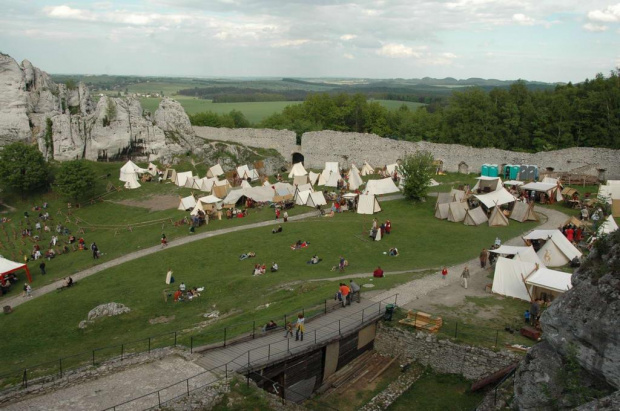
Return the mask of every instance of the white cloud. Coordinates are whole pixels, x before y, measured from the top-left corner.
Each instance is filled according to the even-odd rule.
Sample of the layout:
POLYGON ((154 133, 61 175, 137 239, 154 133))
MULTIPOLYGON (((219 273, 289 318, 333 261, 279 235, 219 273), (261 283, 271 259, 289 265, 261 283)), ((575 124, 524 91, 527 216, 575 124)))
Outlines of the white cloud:
POLYGON ((378 51, 377 49, 377 54, 385 56, 394 58, 413 57, 417 58, 421 57, 421 53, 413 49, 402 44, 384 44, 378 51))
POLYGON ((276 42, 272 44, 272 47, 294 47, 298 46, 303 45, 310 42, 310 40, 308 39, 296 39, 294 40, 284 40, 276 42))
POLYGON ((55 18, 65 19, 84 20, 94 20, 94 16, 93 13, 83 10, 79 9, 75 9, 65 5, 60 6, 56 6, 46 7, 42 10, 49 16, 55 18))
POLYGON ((454 54, 449 52, 446 52, 441 54, 441 56, 448 59, 456 59, 457 57, 458 56, 454 54))
POLYGON ((340 35, 340 39, 344 41, 348 41, 357 38, 357 35, 351 34, 345 34, 341 36, 340 35))
POLYGON ((604 22, 609 23, 616 22, 620 22, 620 3, 609 6, 602 10, 593 10, 588 13, 588 18, 593 21, 604 22))
POLYGON ((512 20, 521 25, 526 25, 530 26, 535 24, 535 20, 532 18, 525 15, 521 13, 517 13, 512 16, 512 20))
POLYGON ((350 60, 355 59, 354 55, 353 55, 349 53, 345 53, 344 55, 343 53, 343 57, 350 60))
POLYGON ((582 26, 584 30, 592 32, 602 32, 606 31, 610 27, 603 25, 591 23, 587 23, 582 26))

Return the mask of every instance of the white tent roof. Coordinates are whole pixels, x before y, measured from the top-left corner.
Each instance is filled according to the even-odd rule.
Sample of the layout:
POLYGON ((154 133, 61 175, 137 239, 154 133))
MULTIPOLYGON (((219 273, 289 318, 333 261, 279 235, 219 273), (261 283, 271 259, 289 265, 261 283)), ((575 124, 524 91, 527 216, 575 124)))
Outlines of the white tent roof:
POLYGON ((321 205, 326 205, 327 203, 322 191, 317 191, 319 192, 311 192, 309 196, 308 197, 306 205, 313 207, 315 207, 321 205))
POLYGON ((512 255, 515 257, 513 259, 532 263, 536 263, 543 267, 544 265, 536 253, 532 246, 515 246, 503 245, 498 248, 490 250, 488 251, 502 255, 512 255))
POLYGON ((618 185, 620 185, 620 180, 607 180, 606 183, 607 186, 618 185))
POLYGON ((334 171, 330 172, 329 178, 327 180, 324 185, 328 187, 337 187, 338 181, 339 181, 341 177, 339 172, 332 172, 334 171))
POLYGON ((194 197, 192 196, 187 196, 189 197, 181 198, 180 203, 178 207, 178 210, 182 210, 183 211, 187 210, 192 209, 196 206, 196 201, 194 197))
POLYGON ((472 225, 476 226, 488 222, 488 218, 486 214, 480 206, 475 208, 467 211, 463 221, 465 225, 472 225))
POLYGON ((557 184, 548 183, 536 182, 530 182, 532 183, 525 184, 520 187, 524 190, 542 192, 546 193, 551 190, 555 189, 557 186, 557 184))
POLYGON ((523 239, 528 240, 546 240, 550 238, 555 234, 558 233, 562 234, 559 230, 555 229, 548 230, 544 230, 540 229, 541 230, 534 230, 528 234, 524 236, 523 235, 523 239))
POLYGON ((295 197, 295 203, 298 205, 306 205, 306 204, 311 193, 311 191, 309 190, 306 190, 302 191, 298 191, 295 197))
POLYGON ((369 194, 360 194, 359 197, 357 211, 358 214, 373 214, 381 211, 381 207, 375 195, 369 194))
POLYGON ((305 184, 308 183, 308 175, 305 175, 301 176, 297 176, 293 177, 293 184, 297 184, 297 185, 301 184, 305 184))
POLYGON ((500 184, 498 190, 485 194, 478 195, 474 195, 478 200, 488 208, 498 205, 498 206, 515 201, 515 197, 509 192, 500 184))
POLYGON ((207 177, 213 178, 224 174, 224 172, 220 164, 213 165, 215 166, 210 167, 207 173, 207 177))
POLYGON ((299 163, 295 163, 292 167, 291 171, 289 173, 289 178, 292 178, 296 176, 304 176, 308 174, 308 173, 303 166, 303 165, 300 161, 299 163))
POLYGON ((464 200, 466 196, 466 192, 465 191, 452 188, 449 194, 451 197, 451 201, 460 201, 464 200))
POLYGON ((357 168, 353 168, 354 166, 354 164, 348 174, 348 178, 349 188, 351 190, 355 190, 360 187, 363 183, 363 181, 361 177, 357 168))
POLYGON ((339 163, 337 162, 327 162, 326 161, 324 170, 332 171, 338 173, 340 172, 339 167, 339 163))
POLYGON ((606 201, 611 204, 613 199, 620 199, 620 185, 613 184, 611 185, 603 185, 599 186, 598 195, 599 198, 606 201))
POLYGON ((191 171, 186 171, 188 172, 178 172, 176 173, 175 184, 180 187, 184 187, 187 180, 187 179, 192 177, 193 175, 191 171))
POLYGON ((358 196, 358 194, 356 193, 346 193, 342 196, 343 198, 352 199, 358 196))
POLYGON ((222 202, 222 199, 219 198, 213 195, 210 195, 206 196, 199 198, 199 201, 206 204, 216 204, 222 202))
POLYGON ((156 176, 158 172, 158 169, 156 165, 151 162, 150 162, 147 169, 148 171, 152 176, 156 176))
POLYGON ((235 204, 241 197, 245 195, 244 191, 246 190, 244 189, 239 187, 237 188, 233 188, 226 196, 223 200, 224 205, 225 204, 235 204))
POLYGON ((558 292, 564 292, 572 288, 571 275, 572 274, 549 269, 545 267, 540 267, 538 270, 526 278, 526 284, 558 292))
POLYGON ((148 172, 148 169, 143 169, 139 167, 134 163, 130 160, 122 166, 120 170, 120 181, 126 182, 133 176, 137 176, 135 174, 148 172))
POLYGON ((541 247, 537 253, 540 258, 547 267, 556 267, 564 265, 571 261, 575 257, 580 258, 583 254, 558 230, 534 230, 533 232, 523 237, 526 240, 546 240, 545 244, 541 247))
POLYGON ((478 180, 472 189, 473 192, 479 189, 483 189, 488 186, 492 192, 502 189, 502 181, 500 177, 495 177, 481 176, 476 178, 478 180))
POLYGON ((396 170, 398 166, 397 162, 392 164, 386 165, 386 171, 391 174, 393 174, 396 170))
POLYGON ((126 174, 125 177, 126 181, 124 187, 128 189, 135 189, 141 187, 140 183, 137 180, 137 174, 126 174))
POLYGON ((526 262, 499 257, 496 262, 492 290, 493 293, 521 299, 529 302, 530 298, 524 280, 536 269, 536 265, 530 262, 526 262))
POLYGON ((310 184, 314 185, 315 184, 316 184, 318 179, 320 175, 320 174, 315 173, 311 171, 310 170, 308 177, 310 184))
POLYGON ((366 162, 365 161, 360 171, 360 174, 363 176, 371 174, 374 174, 374 168, 371 166, 366 162))
POLYGON ((191 176, 193 177, 188 177, 185 182, 184 187, 189 188, 200 189, 200 184, 197 182, 201 179, 198 178, 198 176, 191 176))
POLYGON ((215 181, 217 181, 216 177, 211 178, 205 177, 196 181, 201 191, 209 192, 211 191, 215 181))
POLYGON ((366 187, 366 192, 369 194, 379 195, 384 194, 395 193, 400 191, 393 182, 392 178, 388 177, 383 179, 377 180, 368 180, 366 187))
POLYGON ((544 177, 541 183, 557 185, 559 181, 559 179, 550 177, 544 177))
POLYGON ((524 184, 524 182, 516 180, 508 180, 503 182, 503 184, 506 186, 520 186, 524 184))
POLYGON ((10 260, 0 257, 0 274, 2 274, 21 268, 26 266, 26 264, 14 262, 10 260))
POLYGON ((258 202, 268 202, 273 200, 274 194, 274 190, 269 187, 260 186, 258 187, 244 188, 243 190, 246 196, 258 202))
POLYGON ((618 226, 613 216, 611 214, 601 225, 598 230, 599 235, 612 233, 618 229, 618 226))

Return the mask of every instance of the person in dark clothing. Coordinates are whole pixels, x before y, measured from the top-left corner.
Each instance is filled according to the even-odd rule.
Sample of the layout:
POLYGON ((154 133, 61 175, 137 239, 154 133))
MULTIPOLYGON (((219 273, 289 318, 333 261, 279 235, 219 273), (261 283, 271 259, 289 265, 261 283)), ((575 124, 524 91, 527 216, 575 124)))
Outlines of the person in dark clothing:
POLYGON ((46 265, 44 261, 42 261, 39 266, 40 270, 42 275, 45 275, 46 273, 46 265))

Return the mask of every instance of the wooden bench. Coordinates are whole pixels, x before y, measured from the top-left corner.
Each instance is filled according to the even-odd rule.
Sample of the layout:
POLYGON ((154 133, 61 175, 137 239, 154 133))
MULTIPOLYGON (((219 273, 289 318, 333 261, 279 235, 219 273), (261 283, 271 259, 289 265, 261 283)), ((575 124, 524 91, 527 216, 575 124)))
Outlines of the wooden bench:
POLYGON ((401 324, 412 326, 417 329, 427 331, 431 333, 437 333, 441 327, 443 323, 442 318, 440 317, 433 316, 430 314, 418 311, 419 312, 415 312, 409 311, 406 318, 399 321, 400 325, 401 324))

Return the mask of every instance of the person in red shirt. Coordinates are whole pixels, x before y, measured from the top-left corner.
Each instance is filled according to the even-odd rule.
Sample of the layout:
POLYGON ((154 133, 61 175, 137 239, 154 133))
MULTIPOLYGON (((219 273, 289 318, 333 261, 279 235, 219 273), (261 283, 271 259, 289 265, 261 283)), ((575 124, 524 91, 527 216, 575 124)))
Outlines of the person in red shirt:
POLYGON ((385 233, 390 235, 392 226, 390 220, 386 220, 385 225, 385 233))
POLYGON ((574 238, 574 231, 570 226, 565 232, 566 238, 571 242, 573 242, 574 238))
POLYGON ((447 267, 445 266, 444 266, 441 272, 442 276, 442 280, 443 279, 445 280, 448 273, 447 267))
POLYGON ((373 272, 373 277, 379 278, 383 278, 384 276, 384 272, 379 265, 373 272))

